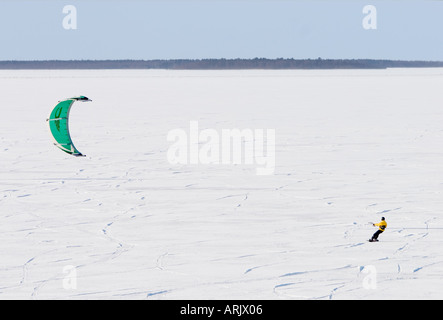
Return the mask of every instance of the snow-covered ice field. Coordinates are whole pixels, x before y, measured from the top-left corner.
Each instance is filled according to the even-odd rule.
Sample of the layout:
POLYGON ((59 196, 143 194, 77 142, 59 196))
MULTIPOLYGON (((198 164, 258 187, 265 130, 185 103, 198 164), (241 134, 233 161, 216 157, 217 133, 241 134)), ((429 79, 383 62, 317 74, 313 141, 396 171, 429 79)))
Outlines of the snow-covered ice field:
POLYGON ((443 299, 443 69, 391 69, 387 70, 286 71, 204 71, 126 70, 0 71, 0 299, 443 299), (189 130, 190 121, 198 121, 200 129, 276 129, 275 172, 271 175, 257 175, 254 165, 171 164, 166 157, 171 144, 166 138, 171 129, 189 130), (58 100, 84 94, 94 101, 87 103, 76 103, 71 110, 70 129, 75 146, 87 157, 76 159, 53 146, 45 119, 58 100), (366 241, 377 230, 368 222, 378 222, 383 215, 389 225, 377 244, 366 241))

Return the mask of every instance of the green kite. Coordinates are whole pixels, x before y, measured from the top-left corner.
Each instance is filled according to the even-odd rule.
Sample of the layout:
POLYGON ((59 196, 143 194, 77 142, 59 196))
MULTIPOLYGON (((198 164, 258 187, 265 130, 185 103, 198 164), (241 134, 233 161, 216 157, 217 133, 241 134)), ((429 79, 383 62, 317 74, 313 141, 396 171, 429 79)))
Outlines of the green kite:
POLYGON ((54 140, 54 145, 63 151, 74 156, 84 156, 75 147, 70 136, 68 123, 69 119, 69 115, 71 107, 76 101, 83 101, 81 102, 93 101, 84 96, 80 96, 71 98, 61 101, 55 106, 51 112, 47 121, 48 122, 50 131, 54 140))

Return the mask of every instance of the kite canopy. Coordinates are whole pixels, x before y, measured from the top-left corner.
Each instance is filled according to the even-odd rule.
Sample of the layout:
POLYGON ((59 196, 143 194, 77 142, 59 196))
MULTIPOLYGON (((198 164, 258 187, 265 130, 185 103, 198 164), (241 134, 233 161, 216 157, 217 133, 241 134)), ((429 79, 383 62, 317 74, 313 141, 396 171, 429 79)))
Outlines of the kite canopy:
POLYGON ((80 96, 67 99, 58 103, 51 112, 47 121, 48 122, 50 131, 54 140, 54 145, 63 151, 70 154, 74 156, 84 156, 75 147, 70 136, 68 123, 69 119, 69 115, 71 107, 76 101, 83 101, 81 102, 92 101, 84 96, 80 96))

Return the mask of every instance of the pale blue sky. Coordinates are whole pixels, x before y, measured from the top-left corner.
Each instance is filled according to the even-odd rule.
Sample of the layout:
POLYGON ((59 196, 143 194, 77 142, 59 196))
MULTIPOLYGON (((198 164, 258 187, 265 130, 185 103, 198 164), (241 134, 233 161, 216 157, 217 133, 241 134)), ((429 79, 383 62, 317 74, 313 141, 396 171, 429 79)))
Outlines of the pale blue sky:
POLYGON ((178 1, 132 0, 0 0, 0 60, 93 59, 108 59, 247 58, 261 57, 270 58, 352 58, 426 60, 443 60, 443 1, 417 0, 413 1, 401 0, 368 1, 354 0, 343 1, 253 0, 182 0, 178 1), (373 4, 377 9, 377 30, 365 30, 362 25, 364 5, 373 4), (77 10, 77 30, 64 30, 62 23, 66 15, 62 11, 65 5, 74 5, 77 10))

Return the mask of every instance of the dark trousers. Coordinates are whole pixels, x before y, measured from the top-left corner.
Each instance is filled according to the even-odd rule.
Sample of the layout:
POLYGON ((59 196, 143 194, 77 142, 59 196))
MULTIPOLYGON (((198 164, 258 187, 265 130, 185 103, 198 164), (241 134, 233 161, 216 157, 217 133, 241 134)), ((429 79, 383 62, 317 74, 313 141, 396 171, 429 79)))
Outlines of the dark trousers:
POLYGON ((379 235, 384 232, 381 230, 377 230, 373 235, 371 240, 377 240, 379 235))

